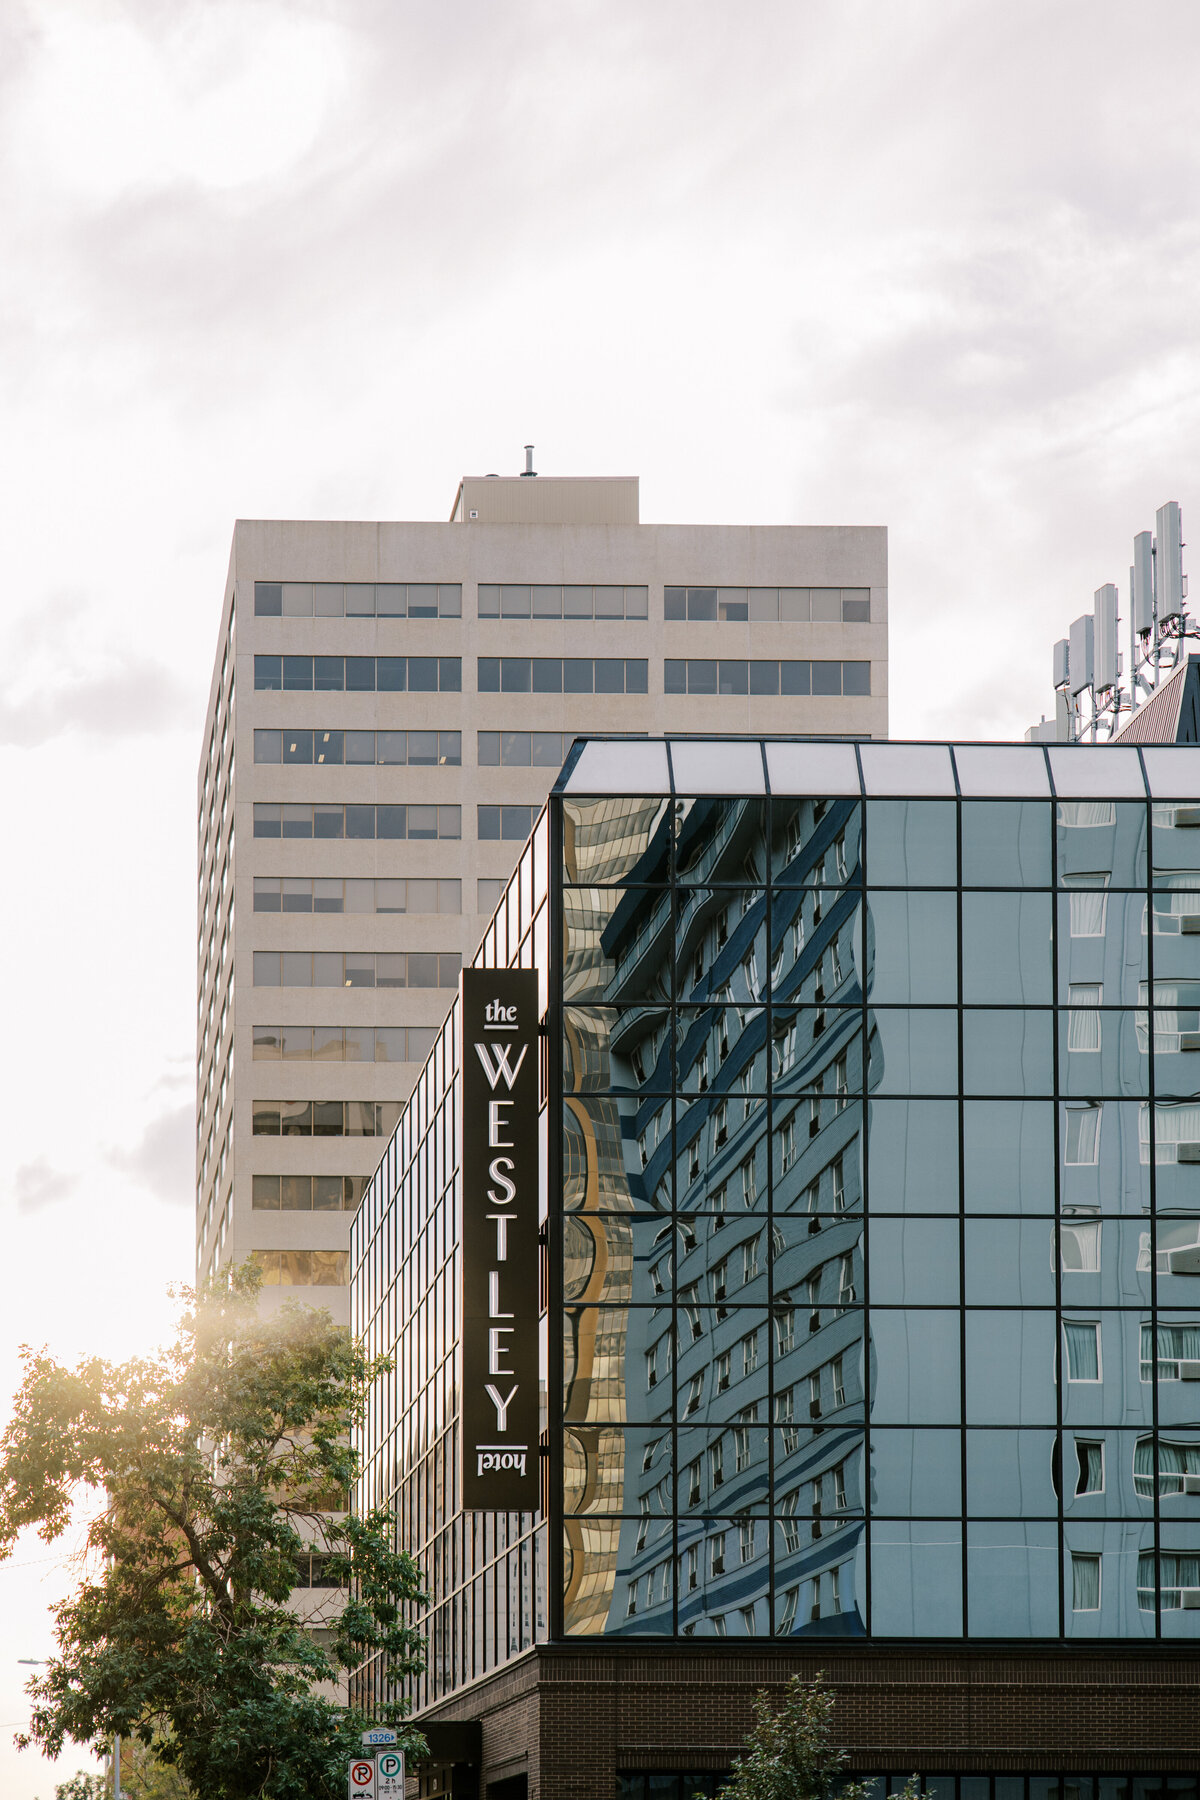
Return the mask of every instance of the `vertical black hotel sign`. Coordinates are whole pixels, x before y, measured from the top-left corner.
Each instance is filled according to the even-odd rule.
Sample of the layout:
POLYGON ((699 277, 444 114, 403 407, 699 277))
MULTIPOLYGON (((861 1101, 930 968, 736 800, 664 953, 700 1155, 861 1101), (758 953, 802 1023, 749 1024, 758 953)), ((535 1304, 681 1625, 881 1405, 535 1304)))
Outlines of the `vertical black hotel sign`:
POLYGON ((535 1511, 540 1503, 538 1455, 539 1404, 538 1235, 538 983, 535 971, 467 969, 462 972, 462 1504, 465 1510, 535 1511))

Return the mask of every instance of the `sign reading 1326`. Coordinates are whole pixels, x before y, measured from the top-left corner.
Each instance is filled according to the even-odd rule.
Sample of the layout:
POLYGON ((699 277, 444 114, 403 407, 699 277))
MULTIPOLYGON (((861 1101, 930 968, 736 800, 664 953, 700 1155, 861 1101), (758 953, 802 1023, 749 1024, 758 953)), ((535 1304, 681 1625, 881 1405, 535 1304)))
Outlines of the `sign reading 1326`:
POLYGON ((364 1757, 355 1759, 350 1763, 348 1790, 350 1800, 376 1800, 375 1764, 369 1759, 364 1757))

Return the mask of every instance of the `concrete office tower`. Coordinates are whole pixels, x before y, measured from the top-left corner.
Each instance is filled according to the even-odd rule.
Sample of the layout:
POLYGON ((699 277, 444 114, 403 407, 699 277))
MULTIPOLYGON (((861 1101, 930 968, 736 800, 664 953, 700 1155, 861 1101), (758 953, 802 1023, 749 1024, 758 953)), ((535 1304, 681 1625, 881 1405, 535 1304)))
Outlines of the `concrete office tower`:
POLYGON ((887 728, 886 532, 882 529, 639 524, 638 479, 481 478, 462 480, 449 522, 240 521, 235 528, 199 773, 197 1275, 258 1252, 268 1290, 315 1288, 337 1318, 348 1319, 348 1223, 453 997, 462 960, 471 955, 576 733, 743 733, 884 738, 887 728))

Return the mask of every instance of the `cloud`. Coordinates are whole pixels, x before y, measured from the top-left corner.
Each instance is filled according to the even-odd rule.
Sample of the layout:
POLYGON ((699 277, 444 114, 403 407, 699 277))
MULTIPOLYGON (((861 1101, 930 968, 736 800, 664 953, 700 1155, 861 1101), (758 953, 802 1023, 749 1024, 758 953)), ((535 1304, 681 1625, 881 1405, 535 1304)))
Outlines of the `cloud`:
POLYGON ((14 1174, 14 1191, 19 1213, 31 1214, 70 1197, 77 1187, 79 1178, 53 1166, 43 1157, 18 1167, 14 1174))
POLYGON ((93 676, 79 676, 45 692, 21 697, 0 693, 0 744, 31 747, 72 731, 99 739, 124 739, 175 730, 196 731, 200 720, 195 695, 164 665, 136 657, 123 664, 93 676))
POLYGON ((129 1149, 109 1149, 107 1159, 112 1166, 147 1189, 159 1199, 173 1205, 191 1205, 194 1195, 195 1120, 194 1104, 185 1103, 161 1114, 150 1122, 138 1143, 129 1149))

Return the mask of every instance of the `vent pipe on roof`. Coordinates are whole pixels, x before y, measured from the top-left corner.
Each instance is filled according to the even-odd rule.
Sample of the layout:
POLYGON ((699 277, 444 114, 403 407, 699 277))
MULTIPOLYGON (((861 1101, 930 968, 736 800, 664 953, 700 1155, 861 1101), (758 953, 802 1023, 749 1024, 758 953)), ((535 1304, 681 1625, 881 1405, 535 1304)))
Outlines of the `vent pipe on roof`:
POLYGON ((533 467, 533 451, 534 447, 531 443, 524 446, 526 458, 526 466, 522 474, 522 478, 529 477, 536 477, 536 471, 533 467))

